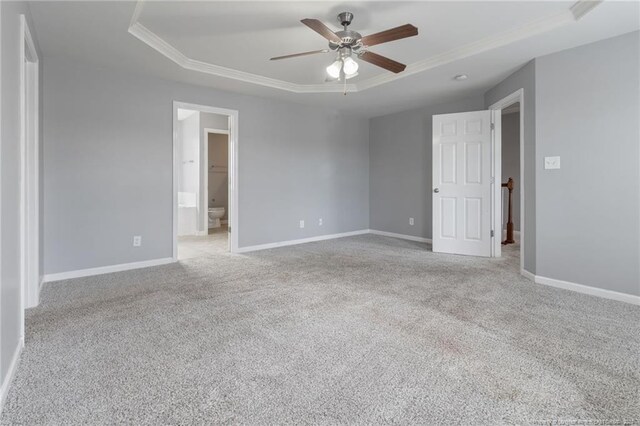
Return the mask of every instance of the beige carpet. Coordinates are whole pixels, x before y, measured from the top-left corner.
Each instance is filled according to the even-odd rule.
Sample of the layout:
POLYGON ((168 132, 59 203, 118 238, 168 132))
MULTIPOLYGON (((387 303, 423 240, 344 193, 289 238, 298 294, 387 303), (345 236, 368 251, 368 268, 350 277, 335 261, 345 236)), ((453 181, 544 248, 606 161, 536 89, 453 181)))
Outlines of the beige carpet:
POLYGON ((432 254, 424 244, 368 235, 239 255, 220 253, 190 258, 172 265, 46 284, 40 306, 28 312, 25 349, 1 419, 2 424, 384 424, 622 424, 640 419, 639 387, 640 313, 639 307, 533 284, 517 274, 517 252, 510 248, 504 260, 432 254))

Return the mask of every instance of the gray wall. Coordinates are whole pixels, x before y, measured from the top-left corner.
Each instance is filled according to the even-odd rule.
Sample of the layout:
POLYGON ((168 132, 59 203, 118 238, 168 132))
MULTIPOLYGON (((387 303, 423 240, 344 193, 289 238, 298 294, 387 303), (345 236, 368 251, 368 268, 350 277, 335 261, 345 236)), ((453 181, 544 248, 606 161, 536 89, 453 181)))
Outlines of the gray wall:
POLYGON ((24 14, 27 18, 33 37, 37 39, 35 28, 31 22, 27 2, 0 2, 1 56, 1 95, 0 119, 1 123, 0 152, 0 289, 0 384, 4 381, 14 354, 18 347, 21 336, 20 309, 20 264, 19 253, 20 241, 19 237, 20 227, 19 203, 20 197, 20 74, 20 15, 24 14))
POLYGON ((53 273, 167 257, 172 254, 172 101, 179 101, 239 110, 239 239, 240 247, 364 229, 368 228, 369 184, 368 120, 348 116, 334 111, 225 92, 115 71, 65 59, 47 57, 45 61, 44 82, 45 273, 53 273), (143 247, 132 248, 132 235, 143 235, 143 247), (298 229, 299 219, 305 219, 307 227, 298 229), (317 225, 320 216, 325 221, 322 227, 317 225))
POLYGON ((640 177, 639 173, 640 143, 639 119, 640 115, 640 53, 639 31, 536 59, 536 80, 537 230, 537 275, 636 295, 640 295, 640 223, 640 177), (561 170, 543 170, 544 156, 561 156, 561 170))
POLYGON ((524 269, 534 274, 536 273, 536 203, 535 164, 536 142, 536 105, 535 101, 536 79, 535 61, 531 61, 523 67, 512 74, 485 94, 485 107, 488 107, 519 89, 523 89, 524 95, 523 115, 524 153, 524 207, 525 211, 524 218, 523 243, 522 248, 524 260, 524 269))
MULTIPOLYGON (((513 202, 512 211, 512 215, 514 226, 514 230, 520 231, 520 190, 521 186, 520 177, 520 142, 519 138, 520 120, 520 116, 519 112, 502 114, 502 130, 501 134, 502 150, 502 182, 506 183, 509 177, 513 178, 515 184, 512 196, 513 202)), ((507 189, 502 189, 503 203, 503 229, 506 230, 506 226, 508 219, 508 193, 507 189)))
POLYGON ((370 228, 376 230, 426 238, 432 238, 432 116, 436 114, 471 111, 484 109, 484 101, 481 95, 454 102, 425 108, 415 109, 372 119, 370 121, 370 228), (415 218, 414 226, 409 225, 409 217, 415 218))

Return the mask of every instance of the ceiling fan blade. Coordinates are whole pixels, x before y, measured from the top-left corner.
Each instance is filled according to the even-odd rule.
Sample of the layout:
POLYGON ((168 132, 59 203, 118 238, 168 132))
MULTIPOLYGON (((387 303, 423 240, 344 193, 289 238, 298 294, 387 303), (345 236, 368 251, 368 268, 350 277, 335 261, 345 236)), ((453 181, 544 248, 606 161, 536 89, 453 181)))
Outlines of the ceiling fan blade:
POLYGON ((388 70, 392 72, 397 73, 404 71, 407 66, 403 64, 390 59, 372 52, 365 52, 357 56, 361 59, 372 64, 388 70))
POLYGON ((270 58, 270 60, 278 60, 291 58, 296 57, 309 55, 321 53, 327 53, 331 51, 328 49, 320 49, 322 50, 318 50, 299 53, 275 57, 270 58))
POLYGON ((335 34, 335 33, 319 20, 306 18, 301 20, 302 23, 321 35, 328 40, 338 44, 342 41, 340 37, 335 34))
POLYGON ((377 33, 370 35, 362 37, 361 42, 366 46, 371 46, 388 42, 418 35, 418 29, 414 26, 410 24, 405 25, 401 26, 377 33))

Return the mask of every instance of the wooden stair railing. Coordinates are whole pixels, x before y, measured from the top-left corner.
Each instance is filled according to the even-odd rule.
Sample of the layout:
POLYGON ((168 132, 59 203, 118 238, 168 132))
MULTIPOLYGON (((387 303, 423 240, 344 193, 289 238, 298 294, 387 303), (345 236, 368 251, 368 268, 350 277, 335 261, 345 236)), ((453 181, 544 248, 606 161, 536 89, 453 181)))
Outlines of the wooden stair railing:
POLYGON ((509 178, 507 182, 502 184, 502 188, 508 188, 508 213, 507 232, 506 239, 502 243, 502 245, 511 244, 515 243, 514 236, 514 225, 512 219, 512 197, 514 186, 514 182, 512 178, 509 178))

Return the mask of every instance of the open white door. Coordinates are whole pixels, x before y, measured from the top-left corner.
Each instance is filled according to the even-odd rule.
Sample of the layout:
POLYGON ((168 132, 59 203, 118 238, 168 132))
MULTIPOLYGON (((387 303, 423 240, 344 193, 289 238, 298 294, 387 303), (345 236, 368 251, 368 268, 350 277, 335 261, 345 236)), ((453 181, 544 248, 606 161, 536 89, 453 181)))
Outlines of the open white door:
POLYGON ((499 181, 499 177, 492 176, 492 111, 476 111, 471 112, 437 115, 433 116, 433 245, 433 251, 438 252, 489 257, 493 255, 492 245, 493 239, 491 209, 494 188, 493 181, 499 181))

